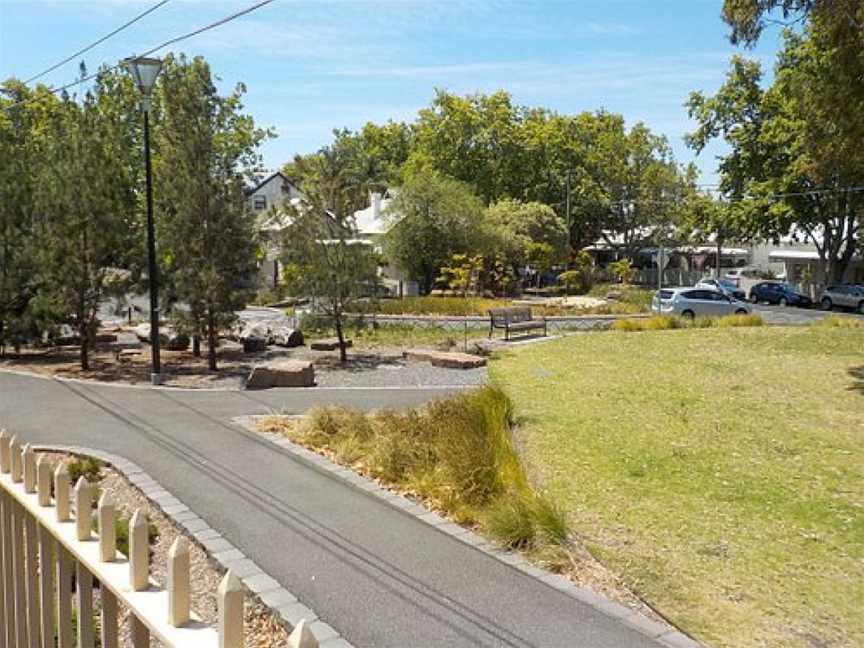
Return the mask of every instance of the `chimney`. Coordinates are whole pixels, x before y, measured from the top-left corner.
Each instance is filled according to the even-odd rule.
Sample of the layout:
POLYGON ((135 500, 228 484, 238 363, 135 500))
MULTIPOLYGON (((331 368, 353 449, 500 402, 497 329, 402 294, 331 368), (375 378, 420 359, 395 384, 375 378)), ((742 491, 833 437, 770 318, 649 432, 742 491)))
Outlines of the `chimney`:
POLYGON ((382 194, 377 192, 370 192, 370 205, 372 209, 372 215, 375 220, 379 219, 381 215, 381 208, 382 194))

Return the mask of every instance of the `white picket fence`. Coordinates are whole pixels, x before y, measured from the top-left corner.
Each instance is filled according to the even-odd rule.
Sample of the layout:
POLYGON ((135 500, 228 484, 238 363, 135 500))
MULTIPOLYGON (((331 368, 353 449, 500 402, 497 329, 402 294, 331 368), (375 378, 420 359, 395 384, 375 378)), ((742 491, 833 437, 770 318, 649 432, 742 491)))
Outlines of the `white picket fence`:
POLYGON ((166 587, 161 588, 149 578, 150 551, 147 522, 141 511, 136 511, 129 523, 129 558, 116 551, 114 503, 104 494, 96 507, 98 535, 93 535, 92 487, 82 478, 72 489, 68 472, 62 464, 54 469, 45 456, 38 456, 29 446, 21 447, 16 439, 0 431, 0 621, 0 648, 94 648, 98 629, 102 648, 117 648, 119 644, 118 602, 129 611, 131 644, 136 648, 149 648, 151 635, 164 646, 190 648, 242 648, 243 640, 244 593, 239 579, 229 571, 218 587, 218 629, 205 624, 190 610, 190 557, 188 540, 179 536, 169 552, 166 587), (98 624, 94 607, 94 584, 98 584, 100 613, 98 624))

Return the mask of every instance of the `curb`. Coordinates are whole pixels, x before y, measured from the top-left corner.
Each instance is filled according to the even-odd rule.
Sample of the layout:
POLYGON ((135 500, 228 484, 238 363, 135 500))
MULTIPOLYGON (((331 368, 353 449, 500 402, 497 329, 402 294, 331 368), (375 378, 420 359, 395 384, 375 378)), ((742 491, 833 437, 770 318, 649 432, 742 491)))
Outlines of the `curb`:
POLYGON ((120 456, 87 447, 56 445, 36 445, 32 449, 42 452, 59 452, 96 458, 115 470, 128 482, 142 493, 150 503, 190 536, 204 549, 211 562, 224 572, 231 569, 253 597, 271 609, 277 618, 291 630, 302 620, 306 620, 306 627, 311 630, 321 648, 355 648, 338 631, 324 621, 310 608, 299 601, 297 597, 287 590, 177 498, 172 495, 138 465, 120 456))
POLYGON ((332 461, 317 453, 291 441, 280 434, 258 431, 252 422, 264 416, 246 416, 233 419, 233 422, 259 435, 273 444, 302 458, 372 496, 376 497, 465 544, 584 604, 588 605, 668 648, 704 648, 702 644, 673 627, 655 621, 640 613, 606 598, 589 589, 581 587, 564 577, 531 564, 521 554, 499 548, 483 537, 427 509, 422 505, 385 488, 376 482, 332 461))

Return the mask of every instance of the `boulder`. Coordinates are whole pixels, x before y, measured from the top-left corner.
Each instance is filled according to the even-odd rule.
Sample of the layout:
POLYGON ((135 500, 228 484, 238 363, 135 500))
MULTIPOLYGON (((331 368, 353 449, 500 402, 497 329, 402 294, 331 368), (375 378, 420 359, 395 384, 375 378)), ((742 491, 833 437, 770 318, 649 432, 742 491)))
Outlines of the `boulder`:
MULTIPOLYGON (((151 327, 149 323, 142 323, 134 327, 133 331, 136 336, 141 342, 150 344, 151 327)), ((169 338, 168 332, 171 330, 166 327, 160 327, 159 335, 160 341, 160 346, 164 347, 168 344, 169 338)))
POLYGON ((304 337, 302 333, 299 329, 286 328, 282 328, 274 332, 273 341, 275 345, 289 348, 303 346, 304 344, 304 337))
MULTIPOLYGON (((322 338, 311 343, 310 348, 316 351, 331 351, 339 349, 339 342, 338 338, 322 338)), ((351 348, 353 344, 351 340, 345 340, 345 344, 346 348, 351 348)))
POLYGON ((246 325, 239 334, 238 339, 242 342, 247 339, 252 338, 263 339, 266 344, 273 344, 273 334, 271 328, 267 322, 263 321, 255 322, 246 325))
MULTIPOLYGON (((189 348, 190 342, 190 338, 188 334, 171 332, 168 336, 166 348, 171 351, 183 351, 189 348)), ((161 330, 160 332, 160 339, 161 337, 161 330)))
POLYGON ((280 359, 254 366, 246 382, 246 389, 259 389, 277 387, 309 387, 314 386, 314 368, 311 362, 305 361, 285 359, 280 359))
POLYGON ((267 339, 259 337, 245 337, 241 339, 243 347, 243 352, 248 353, 261 352, 267 350, 267 339))
POLYGON ((444 368, 467 369, 479 368, 487 364, 486 358, 464 353, 456 352, 446 352, 418 349, 413 349, 404 352, 403 355, 406 359, 424 361, 429 361, 433 366, 444 368))

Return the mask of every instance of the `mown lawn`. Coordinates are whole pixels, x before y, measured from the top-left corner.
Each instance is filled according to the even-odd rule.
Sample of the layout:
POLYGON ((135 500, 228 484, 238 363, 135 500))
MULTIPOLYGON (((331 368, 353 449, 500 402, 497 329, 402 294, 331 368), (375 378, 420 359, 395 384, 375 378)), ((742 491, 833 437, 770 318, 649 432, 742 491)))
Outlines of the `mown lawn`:
POLYGON ((492 363, 492 376, 514 400, 521 427, 517 436, 531 475, 569 514, 572 527, 595 556, 620 575, 628 585, 673 622, 709 645, 831 647, 864 646, 864 328, 769 327, 759 328, 594 333, 531 346, 510 352, 492 363))

